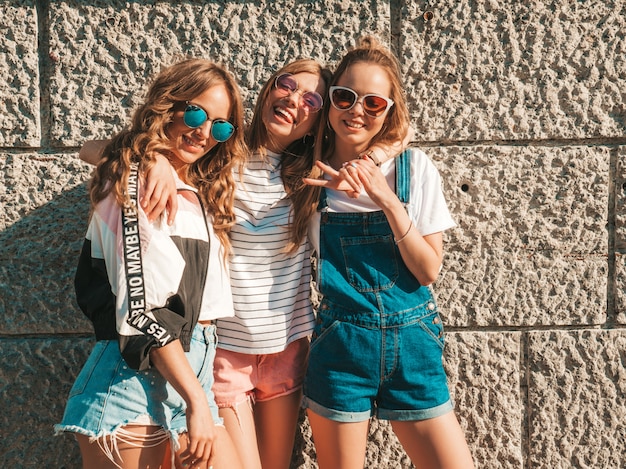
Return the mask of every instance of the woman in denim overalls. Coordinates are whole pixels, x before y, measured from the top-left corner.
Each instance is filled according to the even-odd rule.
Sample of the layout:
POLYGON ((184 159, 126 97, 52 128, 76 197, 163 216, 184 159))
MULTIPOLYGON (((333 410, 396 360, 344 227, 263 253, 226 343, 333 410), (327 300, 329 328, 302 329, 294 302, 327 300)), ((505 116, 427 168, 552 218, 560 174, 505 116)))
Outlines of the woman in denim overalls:
POLYGON ((312 223, 311 240, 318 255, 317 280, 321 297, 304 390, 304 405, 307 409, 320 468, 364 468, 369 419, 374 415, 390 421, 393 429, 415 466, 421 468, 473 468, 473 462, 461 428, 454 414, 442 363, 443 327, 429 286, 437 278, 442 260, 442 231, 454 225, 442 194, 439 174, 426 155, 417 149, 408 149, 401 156, 378 167, 363 153, 372 143, 398 141, 408 128, 408 113, 400 87, 399 68, 395 57, 371 38, 365 38, 360 46, 347 54, 339 65, 330 88, 330 106, 325 106, 316 145, 319 156, 318 166, 331 180, 307 180, 311 185, 322 186, 318 218, 312 223), (357 190, 342 192, 336 182, 342 178, 350 181, 357 190))

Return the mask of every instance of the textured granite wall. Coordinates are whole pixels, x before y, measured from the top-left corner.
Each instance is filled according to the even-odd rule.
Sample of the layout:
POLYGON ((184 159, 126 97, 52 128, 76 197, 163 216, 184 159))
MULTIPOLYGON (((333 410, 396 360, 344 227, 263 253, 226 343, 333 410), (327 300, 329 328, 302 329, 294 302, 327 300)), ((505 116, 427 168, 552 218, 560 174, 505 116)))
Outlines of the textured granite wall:
MULTIPOLYGON (((420 145, 430 154, 442 173, 448 200, 459 227, 447 233, 445 268, 435 287, 448 328, 445 358, 458 413, 479 468, 626 468, 626 0, 465 0, 383 1, 333 0, 226 1, 0 0, 0 71, 0 357, 0 401, 4 403, 0 419, 0 459, 2 467, 80 468, 80 456, 71 436, 52 437, 52 425, 60 419, 69 387, 93 344, 90 325, 76 308, 71 281, 88 214, 86 183, 91 169, 79 161, 77 151, 84 139, 103 138, 120 129, 141 99, 146 80, 163 65, 184 54, 206 56, 226 63, 239 78, 248 108, 262 83, 277 66, 298 57, 313 57, 332 66, 361 33, 374 33, 396 50, 402 63, 413 122, 420 145)), ((369 468, 411 467, 386 423, 373 422, 367 459, 369 468)), ((309 430, 303 418, 292 468, 316 468, 309 430)))

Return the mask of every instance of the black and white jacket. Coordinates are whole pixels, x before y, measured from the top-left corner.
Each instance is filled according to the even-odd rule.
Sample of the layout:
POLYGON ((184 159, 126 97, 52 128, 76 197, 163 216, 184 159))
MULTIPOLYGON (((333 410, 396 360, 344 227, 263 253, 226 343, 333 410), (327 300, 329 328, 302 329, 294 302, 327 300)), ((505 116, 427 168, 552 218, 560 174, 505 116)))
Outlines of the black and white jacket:
POLYGON ((97 340, 119 340, 122 355, 131 368, 142 370, 150 367, 149 353, 152 347, 159 347, 179 339, 187 352, 192 332, 198 320, 205 321, 234 315, 228 271, 221 244, 214 233, 210 219, 203 209, 195 189, 177 179, 178 195, 178 211, 174 223, 168 227, 165 216, 151 224, 139 206, 134 225, 122 221, 122 208, 111 195, 96 206, 91 218, 81 254, 75 278, 75 289, 79 306, 93 324, 97 340))

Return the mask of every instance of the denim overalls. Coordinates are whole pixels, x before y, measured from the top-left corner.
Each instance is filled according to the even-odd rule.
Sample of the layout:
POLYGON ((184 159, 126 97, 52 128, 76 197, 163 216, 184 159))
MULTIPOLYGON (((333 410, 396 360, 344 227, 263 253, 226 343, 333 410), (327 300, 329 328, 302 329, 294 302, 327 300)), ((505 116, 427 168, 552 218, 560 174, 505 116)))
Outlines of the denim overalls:
MULTIPOLYGON (((397 420, 420 420, 440 416, 450 411, 452 407, 442 363, 443 328, 431 290, 419 283, 404 264, 387 219, 382 211, 343 213, 329 212, 326 208, 326 194, 323 189, 318 208, 322 211, 320 225, 320 249, 318 261, 318 287, 323 296, 318 309, 317 322, 312 338, 309 364, 304 389, 304 406, 329 419, 346 422, 364 421, 376 414, 380 419, 397 420)), ((405 205, 410 196, 410 152, 406 151, 396 159, 396 194, 405 205)))

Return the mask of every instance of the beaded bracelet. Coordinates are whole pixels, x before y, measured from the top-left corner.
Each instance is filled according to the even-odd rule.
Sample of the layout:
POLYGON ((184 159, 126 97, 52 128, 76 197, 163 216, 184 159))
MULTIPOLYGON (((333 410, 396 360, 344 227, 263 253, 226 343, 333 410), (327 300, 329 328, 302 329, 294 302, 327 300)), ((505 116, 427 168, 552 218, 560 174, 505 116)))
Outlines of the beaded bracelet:
POLYGON ((402 236, 398 239, 393 238, 396 245, 397 245, 403 241, 406 238, 413 227, 413 225, 412 221, 411 221, 409 226, 406 232, 405 232, 403 236, 402 236))

